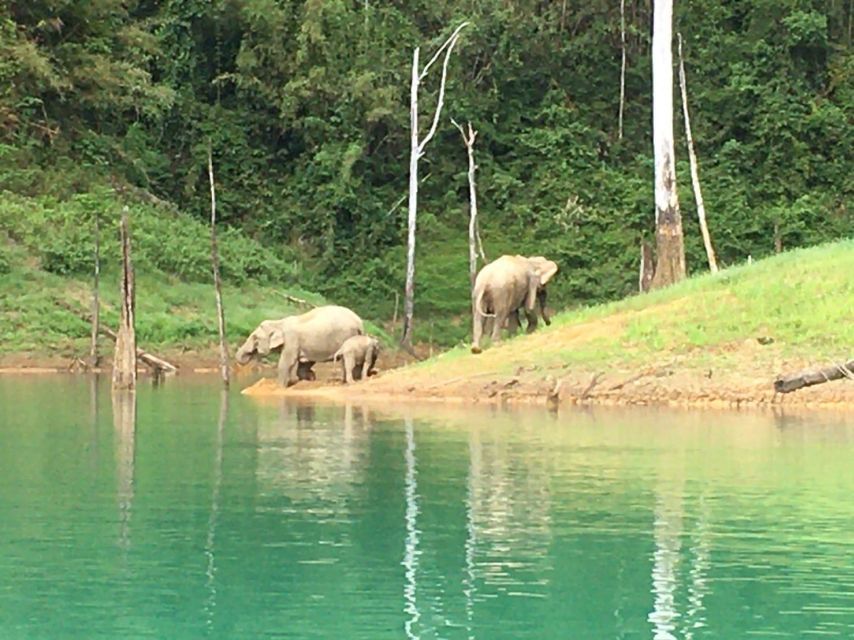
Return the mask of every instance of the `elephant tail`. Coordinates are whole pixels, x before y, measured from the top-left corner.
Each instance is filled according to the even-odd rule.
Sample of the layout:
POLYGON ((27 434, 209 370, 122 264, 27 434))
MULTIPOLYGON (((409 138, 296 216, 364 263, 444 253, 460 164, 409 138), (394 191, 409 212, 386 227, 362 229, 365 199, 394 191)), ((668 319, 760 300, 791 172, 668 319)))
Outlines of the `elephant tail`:
POLYGON ((482 301, 485 293, 485 289, 481 289, 477 294, 475 302, 475 308, 477 313, 485 317, 495 317, 495 314, 489 313, 484 311, 482 307, 482 301))
POLYGON ((341 348, 339 348, 334 354, 332 358, 332 363, 337 362, 338 359, 343 356, 343 352, 341 348))

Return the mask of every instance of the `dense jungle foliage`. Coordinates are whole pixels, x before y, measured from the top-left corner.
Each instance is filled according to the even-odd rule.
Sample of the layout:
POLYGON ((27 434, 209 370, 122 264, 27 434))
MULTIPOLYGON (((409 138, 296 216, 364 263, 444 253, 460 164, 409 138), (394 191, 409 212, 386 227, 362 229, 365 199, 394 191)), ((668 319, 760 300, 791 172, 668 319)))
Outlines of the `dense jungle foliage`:
MULTIPOLYGON (((468 203, 465 148, 450 119, 473 122, 477 136, 478 190, 484 242, 490 258, 507 251, 546 255, 562 265, 551 298, 558 307, 616 298, 636 290, 639 244, 653 229, 650 61, 651 3, 626 0, 627 66, 624 138, 616 135, 621 62, 619 0, 406 0, 20 0, 0 4, 0 189, 17 197, 62 203, 61 226, 37 236, 45 269, 86 270, 92 211, 115 217, 120 202, 165 200, 201 222, 209 215, 206 151, 211 139, 218 176, 220 217, 236 234, 258 239, 266 248, 232 274, 235 278, 276 277, 351 305, 368 318, 389 317, 403 282, 409 128, 409 84, 412 48, 421 45, 424 60, 462 20, 470 20, 450 63, 445 113, 421 165, 416 326, 424 337, 424 318, 467 313, 467 237, 468 203)), ((711 233, 724 266, 789 248, 853 234, 854 155, 854 6, 846 0, 698 0, 677 3, 674 30, 683 33, 692 121, 711 233)), ((690 269, 705 267, 677 107, 677 169, 690 269)), ((203 245, 203 226, 188 221, 186 231, 163 236, 164 261, 181 261, 184 243, 203 245)), ((429 124, 439 85, 436 67, 421 93, 423 122, 429 124)), ((185 266, 189 277, 202 276, 202 263, 185 266)), ((40 215, 19 206, 16 216, 40 215)))

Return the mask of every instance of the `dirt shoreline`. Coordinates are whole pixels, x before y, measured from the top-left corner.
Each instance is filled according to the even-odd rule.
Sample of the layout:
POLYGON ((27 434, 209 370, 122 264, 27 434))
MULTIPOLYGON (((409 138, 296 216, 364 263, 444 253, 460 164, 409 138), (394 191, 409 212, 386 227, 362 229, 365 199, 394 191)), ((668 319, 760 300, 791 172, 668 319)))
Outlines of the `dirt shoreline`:
POLYGON ((377 379, 346 386, 337 381, 303 382, 289 388, 282 388, 275 379, 265 378, 242 390, 242 394, 257 398, 325 399, 334 401, 407 402, 422 402, 495 406, 534 405, 556 408, 560 406, 655 406, 693 408, 729 409, 772 407, 794 407, 839 410, 854 413, 854 384, 844 379, 786 394, 775 393, 770 379, 738 384, 732 380, 714 385, 697 386, 697 375, 680 374, 659 377, 639 371, 634 373, 574 375, 558 379, 552 376, 499 375, 491 374, 451 380, 426 382, 407 379, 406 371, 388 371, 377 379))
MULTIPOLYGON (((588 370, 569 373, 564 369, 519 366, 514 372, 460 370, 458 376, 437 376, 414 367, 401 367, 405 362, 396 357, 383 363, 381 375, 345 387, 340 380, 340 369, 329 364, 317 364, 318 381, 303 382, 286 389, 277 383, 273 364, 233 368, 239 386, 261 375, 266 376, 242 389, 242 394, 256 398, 320 399, 338 402, 407 402, 461 404, 475 404, 485 406, 536 405, 548 407, 569 406, 655 406, 724 409, 756 407, 794 407, 838 410, 854 413, 854 382, 843 379, 785 394, 775 394, 772 384, 773 375, 760 365, 718 371, 675 366, 670 362, 655 366, 597 371, 588 370)), ((94 373, 110 373, 109 360, 97 369, 85 368, 82 362, 56 357, 20 354, 0 356, 0 375, 36 375, 94 373)), ((189 352, 162 356, 179 367, 179 375, 215 374, 218 370, 216 355, 189 352)), ((793 371, 806 365, 792 362, 789 368, 793 371)), ((140 374, 148 374, 148 368, 140 367, 140 374)))

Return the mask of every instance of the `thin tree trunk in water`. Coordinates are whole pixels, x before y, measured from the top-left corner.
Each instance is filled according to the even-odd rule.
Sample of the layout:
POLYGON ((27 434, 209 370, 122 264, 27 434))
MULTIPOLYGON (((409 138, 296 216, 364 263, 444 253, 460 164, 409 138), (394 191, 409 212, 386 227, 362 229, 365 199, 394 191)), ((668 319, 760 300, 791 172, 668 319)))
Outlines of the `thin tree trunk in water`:
POLYGON ((656 236, 657 259, 655 273, 651 285, 653 289, 666 287, 685 278, 685 263, 684 240, 676 184, 673 130, 672 15, 672 0, 655 0, 653 15, 652 64, 653 99, 653 132, 655 175, 656 236))
POLYGON ((120 324, 117 334, 113 368, 112 387, 115 390, 135 389, 136 381, 135 303, 135 293, 134 274, 131 256, 131 243, 128 216, 128 207, 125 206, 122 214, 120 230, 122 257, 122 264, 120 324))
POLYGON ((625 0, 621 0, 620 4, 621 26, 621 55, 622 59, 621 64, 620 89, 620 98, 618 122, 618 138, 622 141, 623 135, 623 120, 625 100, 625 91, 626 53, 625 9, 625 0))
POLYGON ((94 268, 93 281, 92 304, 91 338, 90 345, 90 366, 94 368, 98 366, 99 362, 98 345, 98 336, 100 329, 99 281, 100 279, 100 237, 99 214, 96 210, 94 221, 94 268))
POLYGON ((211 198, 211 257, 217 312, 220 353, 220 371, 223 384, 226 389, 229 385, 229 358, 226 340, 224 309, 222 299, 220 270, 216 231, 216 199, 214 173, 212 159, 212 150, 209 142, 208 153, 208 168, 211 198))
POLYGON ((407 242, 407 264, 404 301, 404 310, 402 344, 412 347, 412 326, 414 311, 415 240, 417 211, 418 165, 419 146, 418 139, 418 117, 417 113, 419 76, 419 48, 415 47, 413 54, 411 88, 410 118, 411 124, 411 135, 409 175, 408 229, 407 242))
POLYGON ((679 64, 679 75, 685 130, 693 189, 695 198, 699 223, 710 270, 713 273, 718 273, 716 258, 707 224, 704 204, 699 179, 698 164, 694 148, 687 101, 687 86, 682 49, 682 40, 681 33, 677 33, 679 64))

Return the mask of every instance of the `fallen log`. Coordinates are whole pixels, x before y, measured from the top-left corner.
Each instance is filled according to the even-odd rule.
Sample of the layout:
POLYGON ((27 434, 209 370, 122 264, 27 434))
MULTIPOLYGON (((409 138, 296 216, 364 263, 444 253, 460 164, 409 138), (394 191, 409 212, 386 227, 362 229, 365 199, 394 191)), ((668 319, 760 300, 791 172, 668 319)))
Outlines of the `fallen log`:
POLYGON ((290 302, 300 306, 304 306, 316 309, 317 305, 311 302, 304 299, 293 296, 277 290, 277 293, 290 302))
MULTIPOLYGON (((136 352, 137 358, 151 368, 155 370, 161 370, 166 372, 175 373, 178 371, 178 367, 164 360, 137 347, 136 352)), ((100 328, 100 332, 115 341, 117 338, 117 333, 102 325, 100 328)))
MULTIPOLYGON (((156 372, 160 371, 172 373, 177 373, 178 367, 165 360, 143 350, 137 347, 136 352, 137 358, 156 372)), ((91 319, 86 314, 61 301, 55 301, 58 305, 73 313, 85 321, 90 323, 91 319)), ((98 332, 116 341, 118 334, 106 326, 100 323, 98 332)))
POLYGON ((802 388, 816 385, 843 378, 848 378, 854 380, 854 360, 851 360, 846 363, 837 364, 819 369, 802 372, 788 376, 782 376, 777 378, 774 382, 774 391, 780 393, 789 393, 802 388))

